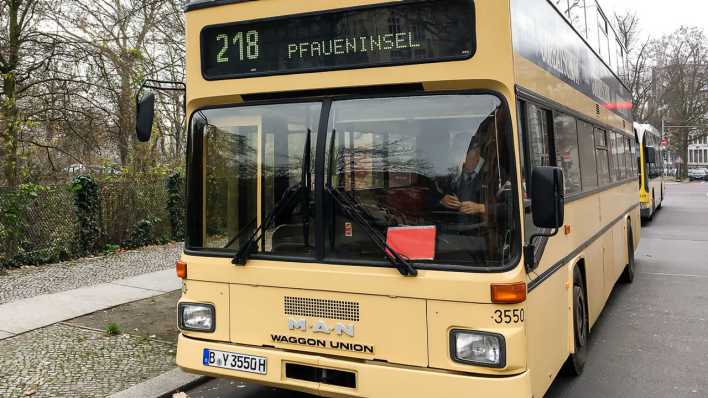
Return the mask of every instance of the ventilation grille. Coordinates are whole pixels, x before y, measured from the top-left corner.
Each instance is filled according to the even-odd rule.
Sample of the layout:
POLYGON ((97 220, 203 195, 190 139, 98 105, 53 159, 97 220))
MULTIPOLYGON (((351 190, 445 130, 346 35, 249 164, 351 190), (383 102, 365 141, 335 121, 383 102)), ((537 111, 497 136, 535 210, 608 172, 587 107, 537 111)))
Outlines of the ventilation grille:
POLYGON ((332 319, 354 321, 359 321, 359 303, 346 301, 328 300, 284 296, 284 311, 286 315, 291 315, 332 319))

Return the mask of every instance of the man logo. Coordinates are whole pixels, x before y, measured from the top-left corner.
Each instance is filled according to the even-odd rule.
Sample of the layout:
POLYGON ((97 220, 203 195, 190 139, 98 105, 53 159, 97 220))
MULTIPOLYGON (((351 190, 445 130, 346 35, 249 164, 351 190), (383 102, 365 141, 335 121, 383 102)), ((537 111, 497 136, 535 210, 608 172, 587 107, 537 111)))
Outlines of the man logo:
MULTIPOLYGON (((320 320, 311 325, 310 328, 315 333, 329 334, 334 333, 338 335, 347 335, 354 338, 355 333, 353 324, 346 325, 341 323, 337 323, 332 327, 328 326, 324 321, 320 320)), ((298 320, 288 319, 288 328, 292 330, 308 331, 307 320, 298 320)))
POLYGON ((294 320, 290 319, 289 321, 288 319, 288 326, 290 330, 299 330, 306 331, 307 329, 307 325, 306 320, 294 320))

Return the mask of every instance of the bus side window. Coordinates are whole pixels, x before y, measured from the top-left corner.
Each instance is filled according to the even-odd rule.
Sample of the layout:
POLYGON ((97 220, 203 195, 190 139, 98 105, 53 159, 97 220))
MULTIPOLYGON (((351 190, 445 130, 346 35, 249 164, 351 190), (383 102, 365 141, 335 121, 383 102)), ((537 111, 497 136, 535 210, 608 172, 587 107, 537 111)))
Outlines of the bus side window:
POLYGON ((595 147, 596 148, 593 125, 580 120, 578 122, 578 131, 580 152, 582 187, 584 192, 592 191, 598 187, 598 179, 596 153, 595 147))
POLYGON ((629 177, 629 173, 627 170, 630 166, 626 163, 625 144, 625 139, 623 135, 619 133, 616 133, 617 144, 618 148, 618 156, 620 167, 620 171, 621 181, 629 177))
POLYGON ((611 181, 608 142, 607 132, 604 130, 596 128, 595 131, 595 141, 596 149, 597 167, 598 181, 600 186, 608 185, 611 181))
POLYGON ((555 113, 554 124, 556 156, 556 164, 563 168, 565 183, 565 195, 572 195, 580 192, 582 188, 581 179, 580 162, 577 123, 574 117, 561 113, 555 113))
POLYGON ((524 141, 526 152, 525 166, 526 176, 524 191, 524 198, 530 198, 531 183, 530 178, 534 167, 543 166, 552 166, 551 161, 552 157, 550 139, 550 131, 549 127, 551 119, 551 112, 545 109, 540 108, 533 104, 527 103, 525 107, 525 124, 524 141))
POLYGON ((625 157, 627 173, 626 177, 629 178, 634 178, 635 174, 634 173, 634 163, 632 159, 630 138, 624 138, 625 153, 625 157))
POLYGON ((531 210, 531 175, 534 167, 543 166, 553 166, 553 151, 550 127, 552 124, 552 117, 550 111, 529 103, 521 103, 522 115, 522 128, 521 141, 522 159, 524 174, 521 176, 524 178, 522 190, 524 201, 525 215, 524 220, 526 236, 529 237, 540 230, 534 226, 531 210))
POLYGON ((523 196, 524 204, 527 199, 527 168, 527 156, 525 138, 524 133, 526 129, 526 125, 525 121, 526 113, 525 103, 521 101, 517 101, 517 125, 519 130, 518 141, 520 160, 519 166, 521 177, 521 192, 523 196))
POLYGON ((620 180, 620 174, 618 160, 618 150, 617 143, 615 137, 616 136, 614 132, 607 132, 608 138, 608 146, 610 158, 610 176, 612 182, 616 182, 620 180))

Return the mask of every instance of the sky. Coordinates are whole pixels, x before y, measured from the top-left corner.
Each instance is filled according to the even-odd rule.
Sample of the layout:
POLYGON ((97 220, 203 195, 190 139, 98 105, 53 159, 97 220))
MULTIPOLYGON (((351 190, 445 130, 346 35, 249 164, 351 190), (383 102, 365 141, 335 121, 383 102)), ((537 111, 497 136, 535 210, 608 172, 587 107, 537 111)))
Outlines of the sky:
POLYGON ((683 25, 702 27, 708 36, 708 0, 598 0, 608 16, 617 12, 621 13, 629 9, 637 12, 641 22, 642 34, 657 37, 671 33, 683 25))

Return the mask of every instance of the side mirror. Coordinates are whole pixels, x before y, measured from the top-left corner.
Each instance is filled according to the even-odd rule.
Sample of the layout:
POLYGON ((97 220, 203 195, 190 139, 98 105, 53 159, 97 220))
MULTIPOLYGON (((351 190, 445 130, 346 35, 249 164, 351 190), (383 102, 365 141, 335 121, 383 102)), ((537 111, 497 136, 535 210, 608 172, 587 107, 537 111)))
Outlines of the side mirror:
POLYGON ((564 225, 564 182, 562 169, 555 167, 537 167, 533 169, 532 178, 532 202, 533 222, 537 227, 547 229, 557 229, 564 225))
POLYGON ((136 134, 139 141, 146 142, 150 140, 154 119, 155 97, 154 93, 150 92, 138 100, 136 104, 136 134))

